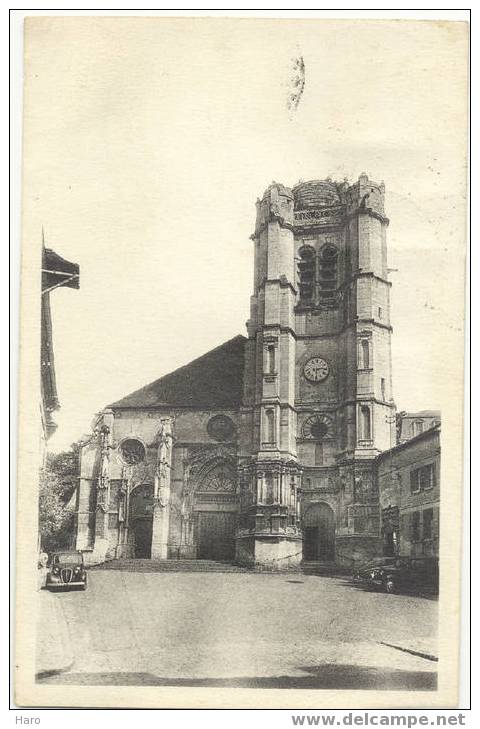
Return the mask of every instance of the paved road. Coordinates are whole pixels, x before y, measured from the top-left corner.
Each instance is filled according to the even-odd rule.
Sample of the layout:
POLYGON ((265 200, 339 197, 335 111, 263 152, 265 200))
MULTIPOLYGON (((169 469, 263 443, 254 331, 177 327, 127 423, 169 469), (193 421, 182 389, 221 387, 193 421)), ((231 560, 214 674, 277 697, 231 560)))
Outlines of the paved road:
POLYGON ((346 578, 297 575, 242 573, 153 573, 93 569, 90 573, 88 591, 55 594, 54 598, 66 618, 74 657, 74 664, 68 671, 43 678, 42 682, 68 684, 165 685, 315 688, 365 688, 415 690, 435 689, 437 664, 432 658, 436 653, 437 602, 418 597, 369 592, 350 584, 346 578))

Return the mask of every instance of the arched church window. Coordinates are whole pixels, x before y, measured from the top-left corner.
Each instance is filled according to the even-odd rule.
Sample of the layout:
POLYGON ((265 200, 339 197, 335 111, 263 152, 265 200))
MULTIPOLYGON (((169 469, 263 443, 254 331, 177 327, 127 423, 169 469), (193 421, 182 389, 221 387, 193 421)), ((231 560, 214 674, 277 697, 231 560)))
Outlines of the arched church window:
POLYGON ((371 440, 371 416, 370 409, 368 405, 362 405, 360 409, 361 423, 361 436, 363 440, 371 440))
POLYGON ((274 411, 270 409, 265 411, 266 429, 266 442, 271 443, 275 443, 274 415, 274 411))
POLYGON ((210 492, 223 493, 235 493, 236 489, 236 479, 234 471, 229 463, 220 462, 213 466, 202 478, 197 490, 199 492, 206 493, 210 492))
POLYGON ((269 473, 265 474, 265 495, 266 499, 265 500, 267 504, 272 504, 274 501, 274 492, 273 479, 273 475, 269 473))
POLYGON ((275 361, 275 345, 268 345, 267 352, 267 370, 269 374, 275 373, 276 362, 275 361))
POLYGON ((381 378, 381 398, 384 402, 386 399, 386 383, 385 378, 381 378))
POLYGON ((323 448, 323 442, 319 442, 315 444, 315 452, 314 457, 316 466, 319 466, 323 465, 324 461, 323 448))
POLYGON ((337 287, 338 249, 329 243, 322 248, 320 255, 319 278, 320 289, 319 293, 321 298, 328 298, 332 296, 337 287))
POLYGON ((422 433, 424 429, 424 424, 422 420, 417 420, 412 423, 412 427, 413 433, 414 436, 418 435, 422 433))
POLYGON ((362 369, 370 369, 370 343, 366 338, 361 341, 361 354, 360 363, 362 369))
POLYGON ((299 251, 298 271, 300 303, 312 303, 314 299, 315 275, 315 252, 313 248, 305 246, 299 251))

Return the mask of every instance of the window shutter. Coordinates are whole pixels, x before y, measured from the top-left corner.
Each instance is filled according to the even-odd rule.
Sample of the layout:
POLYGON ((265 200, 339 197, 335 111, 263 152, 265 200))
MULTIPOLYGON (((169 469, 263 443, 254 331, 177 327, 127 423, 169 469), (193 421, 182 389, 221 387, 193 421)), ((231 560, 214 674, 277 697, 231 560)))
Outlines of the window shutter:
POLYGON ((418 469, 414 469, 410 471, 410 480, 411 494, 415 493, 419 490, 418 485, 418 476, 419 474, 418 469))

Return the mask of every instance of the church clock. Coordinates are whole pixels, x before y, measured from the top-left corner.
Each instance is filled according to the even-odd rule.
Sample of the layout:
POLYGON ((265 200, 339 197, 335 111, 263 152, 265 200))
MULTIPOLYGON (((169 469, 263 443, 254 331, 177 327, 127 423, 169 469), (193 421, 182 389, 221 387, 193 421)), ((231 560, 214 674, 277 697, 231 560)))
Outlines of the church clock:
POLYGON ((318 356, 316 356, 309 359, 304 366, 304 375, 307 380, 311 382, 320 382, 326 379, 329 373, 329 366, 326 360, 318 356))

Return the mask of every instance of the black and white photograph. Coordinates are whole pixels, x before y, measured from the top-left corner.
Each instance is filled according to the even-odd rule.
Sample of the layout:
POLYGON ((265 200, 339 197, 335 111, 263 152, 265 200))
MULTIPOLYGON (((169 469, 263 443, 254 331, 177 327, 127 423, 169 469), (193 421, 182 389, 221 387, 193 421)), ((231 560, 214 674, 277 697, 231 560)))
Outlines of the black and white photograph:
POLYGON ((60 14, 24 18, 21 329, 17 516, 16 701, 20 706, 142 708, 256 707, 455 707, 459 666, 467 181, 468 28, 467 22, 330 18, 64 16, 60 14))

